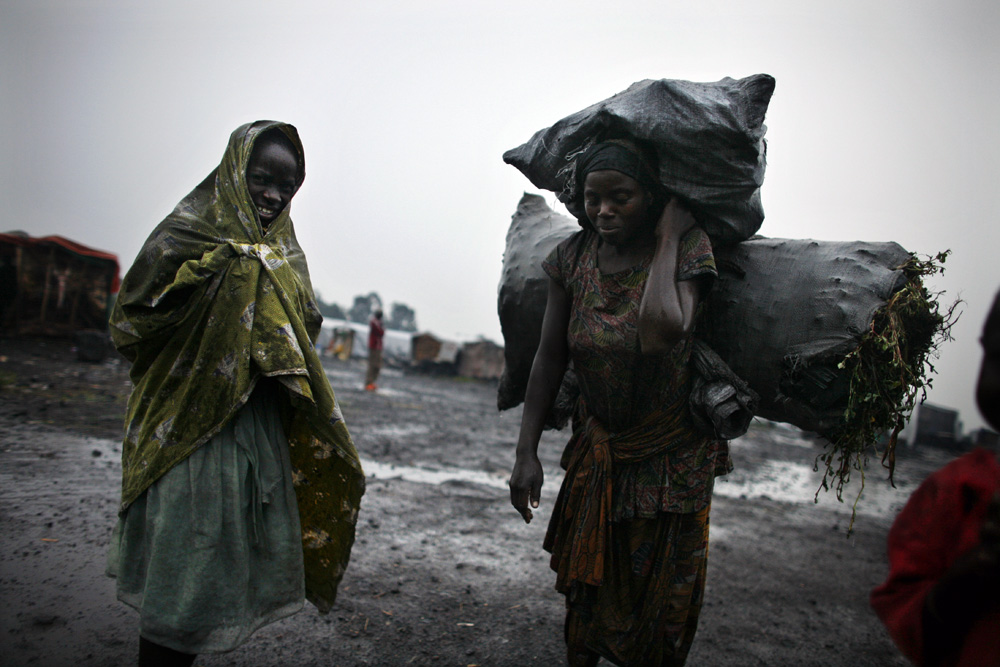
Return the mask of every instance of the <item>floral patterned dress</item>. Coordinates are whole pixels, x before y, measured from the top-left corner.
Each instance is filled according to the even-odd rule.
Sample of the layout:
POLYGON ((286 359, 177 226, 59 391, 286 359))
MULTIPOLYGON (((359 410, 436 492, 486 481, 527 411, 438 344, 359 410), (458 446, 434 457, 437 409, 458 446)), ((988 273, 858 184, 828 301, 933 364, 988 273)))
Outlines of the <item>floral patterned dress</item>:
MULTIPOLYGON (((638 342, 638 312, 652 257, 625 271, 606 274, 598 267, 599 235, 584 229, 559 245, 542 264, 549 277, 565 289, 571 300, 567 337, 570 358, 581 388, 582 400, 568 449, 569 468, 546 537, 559 590, 567 595, 569 611, 567 631, 584 637, 588 647, 614 663, 624 665, 683 664, 695 632, 705 580, 709 510, 714 477, 731 470, 727 443, 698 433, 689 414, 691 340, 685 340, 666 355, 642 355, 638 342), (594 477, 595 461, 607 460, 607 482, 594 477), (602 485, 610 489, 608 502, 598 502, 602 485)), ((700 228, 695 228, 681 240, 678 280, 710 279, 717 275, 710 240, 700 228)))

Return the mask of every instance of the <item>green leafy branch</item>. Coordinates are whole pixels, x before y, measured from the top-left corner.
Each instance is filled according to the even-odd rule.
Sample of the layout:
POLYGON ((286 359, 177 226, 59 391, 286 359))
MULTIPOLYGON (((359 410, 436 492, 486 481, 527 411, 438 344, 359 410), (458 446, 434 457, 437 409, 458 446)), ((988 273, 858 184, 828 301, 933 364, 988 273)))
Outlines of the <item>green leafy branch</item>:
POLYGON ((873 317, 869 330, 865 332, 857 346, 837 366, 850 376, 849 396, 842 423, 824 435, 829 442, 816 461, 813 470, 818 470, 821 463, 825 466, 824 476, 815 496, 816 501, 821 491, 835 489, 837 499, 842 502, 844 486, 849 483, 853 470, 861 474, 861 487, 854 501, 848 535, 852 530, 858 503, 864 490, 866 465, 870 454, 880 454, 882 465, 889 470, 889 483, 895 486, 893 480, 898 436, 918 401, 922 402, 932 385, 935 370, 932 360, 937 358, 940 345, 952 339, 950 331, 959 317, 957 300, 943 311, 939 302, 942 292, 931 293, 924 285, 924 279, 944 271, 944 264, 951 251, 946 251, 922 259, 914 254, 899 267, 906 279, 905 283, 873 317))

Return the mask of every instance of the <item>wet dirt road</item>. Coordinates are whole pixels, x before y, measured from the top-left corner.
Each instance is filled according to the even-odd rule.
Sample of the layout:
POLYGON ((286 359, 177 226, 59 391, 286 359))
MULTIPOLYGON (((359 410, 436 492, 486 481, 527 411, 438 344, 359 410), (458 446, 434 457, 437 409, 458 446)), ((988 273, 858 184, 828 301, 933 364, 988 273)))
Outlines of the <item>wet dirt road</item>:
MULTIPOLYGON (((547 433, 540 448, 547 476, 540 509, 529 526, 510 508, 504 483, 512 458, 520 411, 497 415, 493 385, 386 371, 377 394, 361 391, 363 368, 359 362, 328 362, 328 372, 370 476, 352 559, 333 612, 322 617, 312 607, 259 631, 246 645, 229 654, 199 657, 197 665, 563 665, 562 604, 540 543, 560 478, 557 462, 565 434, 547 433)), ((885 576, 884 543, 891 516, 918 482, 945 459, 936 456, 903 460, 897 468, 897 490, 889 490, 879 474, 871 475, 853 536, 844 536, 851 508, 828 497, 813 504, 815 446, 793 431, 760 426, 732 445, 737 471, 719 484, 713 506, 711 552, 706 604, 689 665, 906 665, 867 606, 868 590, 885 576)), ((43 399, 9 378, 24 369, 0 362, 9 375, 0 397, 0 662, 4 665, 89 665, 134 664, 137 647, 136 613, 115 600, 113 581, 103 576, 104 555, 115 516, 120 471, 118 442, 100 431, 90 437, 67 412, 61 420, 51 416, 77 405, 50 392, 43 399)), ((98 393, 122 381, 121 368, 100 372, 78 368, 92 391, 98 393)), ((113 396, 91 410, 98 421, 117 409, 113 396)), ((33 385, 46 385, 46 364, 38 359, 33 385)), ((71 368, 74 362, 54 354, 58 367, 71 368)))

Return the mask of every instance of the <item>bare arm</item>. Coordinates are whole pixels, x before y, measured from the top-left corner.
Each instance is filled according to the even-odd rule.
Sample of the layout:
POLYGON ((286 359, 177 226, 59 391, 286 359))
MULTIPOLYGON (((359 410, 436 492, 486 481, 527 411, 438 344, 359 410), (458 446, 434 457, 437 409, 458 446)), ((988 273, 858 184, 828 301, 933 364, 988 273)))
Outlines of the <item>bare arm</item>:
POLYGON ((665 207, 656 228, 656 245, 645 290, 640 305, 638 329, 641 350, 643 354, 659 354, 669 352, 679 342, 690 334, 694 325, 694 317, 700 298, 700 283, 696 280, 677 281, 677 267, 681 239, 696 224, 693 217, 674 197, 665 207))
POLYGON ((525 396, 525 403, 516 451, 516 459, 509 482, 511 502, 527 523, 533 518, 530 506, 537 509, 544 477, 537 455, 537 449, 547 415, 557 395, 568 361, 567 331, 570 308, 570 297, 563 288, 550 279, 546 306, 539 345, 532 365, 525 396))

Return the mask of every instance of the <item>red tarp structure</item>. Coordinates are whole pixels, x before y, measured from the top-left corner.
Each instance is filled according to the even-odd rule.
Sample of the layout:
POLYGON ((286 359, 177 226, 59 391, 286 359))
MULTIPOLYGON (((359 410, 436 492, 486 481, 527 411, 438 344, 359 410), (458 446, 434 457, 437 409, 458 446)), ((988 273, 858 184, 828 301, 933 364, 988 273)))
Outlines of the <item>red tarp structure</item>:
POLYGON ((120 287, 120 271, 117 255, 88 247, 60 236, 32 237, 20 232, 0 233, 0 332, 11 335, 36 335, 69 336, 80 330, 93 329, 106 330, 109 304, 120 287))

